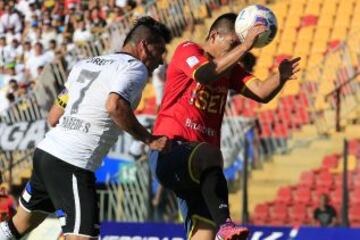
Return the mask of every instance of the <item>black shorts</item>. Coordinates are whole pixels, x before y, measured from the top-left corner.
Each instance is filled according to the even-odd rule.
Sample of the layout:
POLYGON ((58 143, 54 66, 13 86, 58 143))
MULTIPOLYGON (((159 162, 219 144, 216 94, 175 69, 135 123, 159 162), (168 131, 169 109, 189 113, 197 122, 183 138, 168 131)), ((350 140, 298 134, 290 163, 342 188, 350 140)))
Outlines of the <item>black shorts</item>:
POLYGON ((70 234, 97 237, 99 234, 99 213, 98 202, 95 185, 96 179, 93 172, 74 166, 63 161, 55 157, 40 149, 36 149, 33 156, 33 168, 32 175, 23 192, 19 201, 24 210, 29 212, 36 211, 47 213, 56 213, 63 231, 64 235, 70 234))
POLYGON ((174 191, 178 198, 179 207, 181 211, 185 226, 185 231, 190 239, 192 229, 197 221, 203 221, 215 227, 215 223, 212 218, 201 192, 199 179, 197 179, 192 172, 191 165, 193 155, 196 150, 202 143, 198 142, 189 142, 173 141, 171 152, 163 153, 156 151, 151 151, 149 156, 152 173, 163 186, 174 191))

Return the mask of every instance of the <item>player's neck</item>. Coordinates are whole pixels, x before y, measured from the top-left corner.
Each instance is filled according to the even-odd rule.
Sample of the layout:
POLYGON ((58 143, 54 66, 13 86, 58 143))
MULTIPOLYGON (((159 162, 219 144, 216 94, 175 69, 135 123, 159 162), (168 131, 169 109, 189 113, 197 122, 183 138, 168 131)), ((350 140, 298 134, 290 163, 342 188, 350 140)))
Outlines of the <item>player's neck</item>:
POLYGON ((214 58, 220 57, 221 55, 221 53, 218 53, 217 49, 213 45, 208 42, 207 42, 202 46, 204 50, 209 56, 209 57, 214 58))
POLYGON ((128 54, 134 57, 135 58, 140 59, 138 55, 138 53, 136 49, 136 48, 133 47, 129 45, 127 45, 123 47, 120 52, 123 53, 128 54))

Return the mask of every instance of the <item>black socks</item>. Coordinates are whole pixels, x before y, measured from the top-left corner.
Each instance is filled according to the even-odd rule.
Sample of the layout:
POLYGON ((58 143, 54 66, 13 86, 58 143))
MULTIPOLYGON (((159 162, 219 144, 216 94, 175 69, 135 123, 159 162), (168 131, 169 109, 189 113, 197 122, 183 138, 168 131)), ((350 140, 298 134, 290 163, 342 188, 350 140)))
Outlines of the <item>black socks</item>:
POLYGON ((209 209, 211 215, 217 226, 224 224, 228 218, 230 218, 229 208, 228 203, 228 193, 227 182, 224 175, 221 167, 212 167, 203 171, 201 175, 200 182, 201 192, 209 209))

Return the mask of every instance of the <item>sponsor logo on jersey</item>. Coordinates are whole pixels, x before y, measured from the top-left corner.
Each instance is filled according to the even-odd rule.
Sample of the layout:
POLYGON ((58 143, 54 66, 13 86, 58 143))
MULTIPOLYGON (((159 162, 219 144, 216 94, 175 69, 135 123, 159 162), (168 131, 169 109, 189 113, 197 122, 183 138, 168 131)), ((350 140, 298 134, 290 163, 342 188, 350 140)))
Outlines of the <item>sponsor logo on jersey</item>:
POLYGON ((74 117, 68 116, 64 116, 61 122, 61 126, 66 129, 69 130, 77 130, 86 133, 88 132, 91 125, 90 123, 80 119, 74 117))
POLYGON ((86 63, 90 63, 95 64, 101 66, 111 64, 116 61, 114 60, 109 59, 105 59, 98 57, 93 57, 95 58, 91 58, 86 61, 86 63))
POLYGON ((213 136, 215 136, 216 132, 213 128, 210 128, 203 125, 202 124, 193 122, 190 118, 187 118, 185 121, 185 127, 195 130, 212 137, 213 136))
POLYGON ((194 66, 200 62, 198 58, 195 56, 190 56, 192 57, 188 57, 186 60, 186 61, 190 68, 194 67, 194 66))

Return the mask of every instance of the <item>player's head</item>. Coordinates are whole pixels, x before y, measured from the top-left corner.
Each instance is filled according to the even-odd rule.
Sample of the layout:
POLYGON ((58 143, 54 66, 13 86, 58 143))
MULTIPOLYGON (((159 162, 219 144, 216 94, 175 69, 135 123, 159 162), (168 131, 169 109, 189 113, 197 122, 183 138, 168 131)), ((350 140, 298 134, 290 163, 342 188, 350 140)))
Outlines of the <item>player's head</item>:
POLYGON ((171 33, 169 29, 163 24, 157 21, 150 17, 143 17, 139 18, 133 27, 127 35, 124 41, 123 49, 130 49, 131 52, 144 63, 151 73, 158 65, 162 63, 162 55, 166 50, 165 45, 171 41, 171 33))
POLYGON ((212 50, 217 51, 212 54, 218 55, 222 55, 228 52, 235 47, 240 44, 240 40, 235 32, 235 22, 237 15, 233 13, 227 13, 218 17, 211 26, 207 38, 208 44, 212 45, 212 50))

